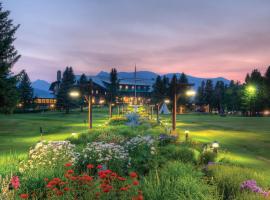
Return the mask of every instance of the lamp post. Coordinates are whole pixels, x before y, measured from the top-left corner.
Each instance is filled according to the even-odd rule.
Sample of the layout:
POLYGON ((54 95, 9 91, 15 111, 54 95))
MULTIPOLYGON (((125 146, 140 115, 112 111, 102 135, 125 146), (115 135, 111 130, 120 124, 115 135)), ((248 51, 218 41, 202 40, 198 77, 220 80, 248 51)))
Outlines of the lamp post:
MULTIPOLYGON (((173 101, 172 118, 172 130, 175 131, 176 129, 176 117, 177 101, 179 96, 177 95, 177 91, 180 86, 185 86, 189 87, 194 85, 194 84, 178 83, 176 83, 176 84, 173 91, 174 91, 173 96, 173 101)), ((196 92, 192 90, 188 90, 185 94, 187 96, 193 96, 197 93, 196 92)))
MULTIPOLYGON (((85 99, 88 103, 88 123, 89 123, 88 125, 89 129, 92 129, 92 82, 90 79, 89 84, 89 92, 88 96, 85 95, 84 97, 85 99)), ((70 96, 76 98, 74 97, 79 97, 80 95, 81 94, 77 91, 71 91, 69 94, 70 96)))

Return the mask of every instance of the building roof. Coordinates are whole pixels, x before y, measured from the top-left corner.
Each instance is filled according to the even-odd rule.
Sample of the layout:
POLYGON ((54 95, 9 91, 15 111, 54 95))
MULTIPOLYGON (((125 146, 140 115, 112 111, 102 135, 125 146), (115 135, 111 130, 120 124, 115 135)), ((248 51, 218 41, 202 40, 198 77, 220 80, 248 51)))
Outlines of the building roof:
POLYGON ((53 94, 48 91, 35 88, 33 90, 34 95, 32 95, 36 98, 47 98, 52 99, 56 98, 54 94, 53 94))

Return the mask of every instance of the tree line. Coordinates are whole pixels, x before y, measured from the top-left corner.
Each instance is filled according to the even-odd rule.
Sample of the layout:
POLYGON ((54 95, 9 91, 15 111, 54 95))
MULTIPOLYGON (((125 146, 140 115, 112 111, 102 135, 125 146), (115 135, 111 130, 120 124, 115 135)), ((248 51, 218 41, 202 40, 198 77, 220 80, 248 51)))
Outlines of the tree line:
POLYGON ((201 82, 200 86, 198 87, 195 99, 186 96, 185 91, 189 88, 186 86, 181 86, 181 83, 189 83, 188 79, 183 72, 178 79, 175 74, 170 81, 168 77, 164 76, 163 77, 159 76, 157 77, 153 86, 153 103, 163 103, 166 98, 172 99, 173 95, 172 92, 174 87, 180 85, 177 90, 179 97, 177 101, 178 105, 187 105, 194 103, 198 106, 208 106, 210 112, 215 111, 220 113, 229 112, 233 113, 240 112, 245 115, 256 116, 254 115, 259 115, 265 110, 270 109, 270 65, 263 75, 258 69, 254 69, 251 73, 246 75, 245 81, 242 85, 240 82, 230 81, 229 85, 221 81, 214 82, 209 79, 201 82))

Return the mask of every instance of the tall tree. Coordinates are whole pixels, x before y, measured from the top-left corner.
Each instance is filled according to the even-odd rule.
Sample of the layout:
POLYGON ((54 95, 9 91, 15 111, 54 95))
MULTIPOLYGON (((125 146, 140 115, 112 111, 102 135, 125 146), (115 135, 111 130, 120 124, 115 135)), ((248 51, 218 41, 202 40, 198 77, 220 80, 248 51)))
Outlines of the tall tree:
POLYGON ((24 69, 21 74, 21 81, 19 83, 18 87, 19 97, 19 101, 22 105, 24 109, 29 108, 33 105, 33 89, 31 85, 31 82, 28 76, 28 75, 24 69))
POLYGON ((119 85, 118 74, 116 69, 114 68, 112 68, 110 74, 110 85, 109 83, 107 90, 108 88, 108 93, 107 98, 109 103, 112 104, 110 103, 114 103, 116 102, 116 98, 118 94, 119 85))
POLYGON ((183 72, 180 76, 180 77, 178 81, 179 85, 178 89, 179 91, 178 95, 179 93, 178 104, 181 105, 187 105, 185 104, 189 103, 189 102, 190 96, 189 98, 186 94, 187 89, 188 91, 189 86, 184 84, 188 84, 188 79, 184 73, 183 72))
POLYGON ((157 104, 158 102, 158 104, 162 102, 165 99, 166 95, 166 89, 164 85, 165 80, 164 79, 162 80, 161 76, 157 76, 156 80, 153 86, 152 99, 153 103, 157 104))
POLYGON ((204 95, 205 103, 209 105, 210 111, 212 110, 213 104, 213 85, 212 80, 208 79, 206 82, 204 95))
POLYGON ((198 90, 196 95, 196 99, 195 99, 197 104, 200 105, 204 105, 205 103, 205 81, 202 81, 200 87, 199 85, 198 90))
POLYGON ((16 89, 17 80, 17 76, 15 76, 11 73, 11 69, 13 65, 17 62, 20 56, 15 48, 13 44, 15 40, 15 34, 20 25, 13 25, 13 20, 9 19, 10 12, 3 10, 2 3, 0 3, 0 111, 6 113, 11 113, 15 108, 18 101, 18 94, 16 89))
POLYGON ((57 95, 57 107, 65 109, 66 113, 69 113, 69 111, 73 101, 69 95, 69 93, 74 87, 75 82, 75 78, 74 73, 72 67, 66 67, 66 69, 63 74, 62 81, 61 79, 60 87, 59 91, 57 95))
POLYGON ((224 111, 224 105, 225 89, 225 85, 223 81, 217 81, 215 85, 214 91, 213 94, 213 107, 217 109, 219 113, 223 113, 224 111))
POLYGON ((178 89, 178 80, 176 74, 174 74, 169 84, 169 88, 168 88, 170 100, 173 101, 174 95, 175 91, 176 93, 178 89))
POLYGON ((238 82, 230 81, 230 83, 225 89, 224 103, 225 105, 226 110, 231 112, 231 111, 235 112, 236 111, 240 111, 241 109, 241 103, 242 89, 242 85, 238 82))
POLYGON ((88 82, 87 78, 85 74, 82 74, 78 82, 78 85, 80 90, 81 98, 79 104, 80 102, 81 112, 83 112, 83 107, 85 104, 85 94, 86 96, 89 92, 89 80, 88 82))
POLYGON ((267 69, 264 77, 265 81, 265 86, 266 92, 265 90, 266 96, 266 106, 269 110, 270 106, 270 65, 267 69))

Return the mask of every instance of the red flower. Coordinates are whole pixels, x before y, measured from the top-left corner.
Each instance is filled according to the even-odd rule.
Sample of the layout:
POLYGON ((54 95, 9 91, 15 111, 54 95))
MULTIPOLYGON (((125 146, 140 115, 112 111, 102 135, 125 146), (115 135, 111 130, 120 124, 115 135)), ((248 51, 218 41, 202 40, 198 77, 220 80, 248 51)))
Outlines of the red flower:
POLYGON ((103 189, 104 194, 105 193, 108 193, 110 191, 107 187, 106 189, 103 189))
POLYGON ((137 176, 138 175, 134 172, 131 172, 130 175, 131 178, 136 178, 137 176))
POLYGON ((21 193, 20 198, 24 199, 28 199, 29 195, 27 194, 22 194, 21 193))
POLYGON ((69 167, 72 166, 72 163, 67 163, 66 162, 65 167, 69 167))
POLYGON ((93 169, 94 167, 94 165, 92 164, 88 164, 87 167, 89 169, 93 169))
POLYGON ((98 165, 97 168, 98 169, 102 169, 103 168, 102 165, 98 165))
POLYGON ((73 174, 75 172, 72 170, 67 170, 68 175, 69 174, 73 174))
POLYGON ((57 197, 58 196, 62 196, 63 194, 63 192, 59 190, 57 191, 56 192, 57 197))
POLYGON ((118 176, 120 177, 116 177, 119 179, 117 180, 124 181, 127 179, 123 177, 118 176))
POLYGON ((126 187, 121 187, 120 190, 123 191, 127 191, 129 189, 126 187))
POLYGON ((107 177, 106 174, 102 173, 104 174, 100 174, 99 176, 102 180, 103 179, 107 177))
POLYGON ((69 191, 70 190, 67 186, 66 188, 65 186, 64 191, 69 191))
POLYGON ((20 187, 20 183, 19 178, 18 176, 13 176, 10 181, 11 181, 11 184, 12 186, 15 190, 19 188, 20 187))
POLYGON ((134 182, 133 180, 133 185, 137 186, 138 184, 139 186, 139 181, 135 180, 134 182))

